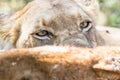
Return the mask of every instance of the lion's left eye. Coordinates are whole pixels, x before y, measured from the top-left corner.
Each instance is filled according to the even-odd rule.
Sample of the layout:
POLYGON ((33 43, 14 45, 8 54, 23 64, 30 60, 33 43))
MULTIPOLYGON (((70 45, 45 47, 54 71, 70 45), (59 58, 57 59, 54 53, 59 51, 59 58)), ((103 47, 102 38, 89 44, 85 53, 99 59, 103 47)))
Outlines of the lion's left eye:
POLYGON ((52 33, 46 30, 40 30, 32 34, 33 36, 34 37, 41 40, 46 39, 51 39, 53 35, 52 33))
POLYGON ((82 31, 88 31, 92 26, 92 22, 90 21, 84 21, 80 23, 80 27, 82 31))

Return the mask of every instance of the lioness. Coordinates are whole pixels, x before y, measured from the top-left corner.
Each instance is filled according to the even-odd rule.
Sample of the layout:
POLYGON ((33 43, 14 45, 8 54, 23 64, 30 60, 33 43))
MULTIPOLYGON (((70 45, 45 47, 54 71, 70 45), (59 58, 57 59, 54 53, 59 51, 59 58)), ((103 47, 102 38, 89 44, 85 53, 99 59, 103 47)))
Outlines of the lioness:
POLYGON ((76 46, 93 47, 99 45, 103 45, 104 43, 103 39, 101 38, 99 34, 96 30, 95 27, 95 23, 94 18, 97 10, 96 9, 97 5, 96 0, 51 0, 35 0, 30 3, 23 9, 7 19, 1 19, 2 23, 0 25, 0 49, 22 48, 24 48, 46 45, 67 45, 76 46))

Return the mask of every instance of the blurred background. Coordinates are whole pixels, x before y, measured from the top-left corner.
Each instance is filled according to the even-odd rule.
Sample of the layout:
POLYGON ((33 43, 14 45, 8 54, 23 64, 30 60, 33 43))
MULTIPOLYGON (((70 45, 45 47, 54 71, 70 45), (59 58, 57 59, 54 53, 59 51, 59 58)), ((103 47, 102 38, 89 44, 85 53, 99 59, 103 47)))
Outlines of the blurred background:
MULTIPOLYGON (((117 27, 120 28, 120 0, 99 0, 99 3, 100 3, 100 10, 102 11, 100 12, 100 16, 102 18, 102 15, 104 17, 103 19, 99 19, 102 22, 102 20, 105 21, 105 23, 103 23, 103 25, 109 25, 109 26, 117 27), (104 18, 105 18, 105 19, 104 18), (104 19, 104 20, 103 19, 104 19)), ((102 24, 102 23, 101 24, 102 24)))
MULTIPOLYGON (((98 25, 102 25, 115 27, 120 28, 120 0, 98 0, 100 5, 100 11, 98 19, 98 25)), ((31 0, 0 0, 0 12, 11 13, 13 13, 23 8, 28 2, 33 1, 31 0)))

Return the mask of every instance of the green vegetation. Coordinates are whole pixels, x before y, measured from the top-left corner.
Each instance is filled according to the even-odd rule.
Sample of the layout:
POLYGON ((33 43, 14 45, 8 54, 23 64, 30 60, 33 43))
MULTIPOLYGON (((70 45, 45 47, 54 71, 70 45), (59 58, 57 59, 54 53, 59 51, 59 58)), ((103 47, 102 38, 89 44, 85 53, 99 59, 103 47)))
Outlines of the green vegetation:
POLYGON ((104 12, 107 17, 107 25, 110 25, 111 26, 120 28, 120 0, 99 0, 100 2, 100 9, 104 12))
POLYGON ((31 0, 0 0, 0 11, 3 10, 5 10, 9 12, 9 11, 14 12, 19 10, 25 6, 28 2, 33 1, 31 0))

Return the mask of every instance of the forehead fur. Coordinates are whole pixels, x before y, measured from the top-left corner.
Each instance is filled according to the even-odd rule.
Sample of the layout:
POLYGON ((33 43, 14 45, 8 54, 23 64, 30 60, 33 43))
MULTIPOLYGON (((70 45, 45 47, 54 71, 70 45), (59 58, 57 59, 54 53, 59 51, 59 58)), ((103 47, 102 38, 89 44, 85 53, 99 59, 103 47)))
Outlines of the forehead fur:
POLYGON ((25 10, 24 8, 25 13, 24 11, 24 15, 20 17, 22 17, 22 23, 23 21, 25 25, 25 22, 28 23, 34 24, 36 21, 37 20, 44 18, 46 21, 52 21, 50 20, 59 16, 61 17, 65 16, 63 17, 67 16, 68 18, 72 16, 76 17, 77 18, 79 17, 77 16, 82 16, 84 18, 89 16, 88 14, 84 12, 84 11, 79 5, 78 3, 77 5, 77 2, 73 0, 36 0, 32 2, 28 4, 29 5, 25 7, 27 7, 31 6, 30 7, 28 10, 28 8, 25 10), (31 16, 32 16, 32 23, 31 23, 31 19, 28 18, 31 16))

